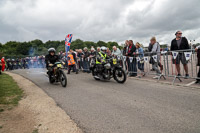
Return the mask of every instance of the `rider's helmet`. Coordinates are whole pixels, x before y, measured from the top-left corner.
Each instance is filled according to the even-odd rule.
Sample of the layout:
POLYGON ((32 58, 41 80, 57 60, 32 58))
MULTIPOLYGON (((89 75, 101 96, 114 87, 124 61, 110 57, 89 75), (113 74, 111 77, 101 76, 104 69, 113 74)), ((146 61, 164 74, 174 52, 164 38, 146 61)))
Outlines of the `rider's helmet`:
POLYGON ((104 46, 101 47, 101 51, 104 55, 106 52, 107 48, 104 46))
POLYGON ((52 52, 56 53, 54 52, 56 52, 55 48, 49 48, 48 50, 49 54, 52 52))

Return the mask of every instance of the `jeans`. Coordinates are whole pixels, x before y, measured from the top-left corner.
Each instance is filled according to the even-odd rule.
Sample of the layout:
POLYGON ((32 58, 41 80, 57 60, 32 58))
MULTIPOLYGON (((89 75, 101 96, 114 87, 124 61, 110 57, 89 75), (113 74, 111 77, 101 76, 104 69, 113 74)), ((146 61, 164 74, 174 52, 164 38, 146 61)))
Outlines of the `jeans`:
POLYGON ((144 72, 144 63, 140 63, 140 60, 138 63, 138 69, 143 72, 144 72))
POLYGON ((136 59, 133 59, 132 64, 128 58, 127 62, 128 60, 128 69, 131 77, 132 76, 137 76, 137 67, 136 63, 137 63, 136 59))
POLYGON ((73 67, 73 72, 77 72, 76 65, 69 65, 68 72, 69 75, 71 70, 73 67))
POLYGON ((159 69, 158 68, 158 63, 157 62, 153 62, 152 66, 155 71, 156 71, 157 75, 160 75, 161 73, 159 69))

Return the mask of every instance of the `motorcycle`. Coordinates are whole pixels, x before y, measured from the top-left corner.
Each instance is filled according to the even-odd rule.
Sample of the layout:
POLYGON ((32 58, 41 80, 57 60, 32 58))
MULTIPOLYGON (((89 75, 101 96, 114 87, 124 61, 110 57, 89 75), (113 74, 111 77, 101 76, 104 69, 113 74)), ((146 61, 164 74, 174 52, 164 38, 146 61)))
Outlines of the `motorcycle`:
POLYGON ((62 69, 64 68, 62 63, 61 62, 57 62, 51 67, 51 71, 48 71, 49 78, 49 82, 52 84, 55 82, 60 82, 63 87, 66 87, 67 85, 67 79, 66 75, 63 71, 62 69))
POLYGON ((127 78, 127 76, 125 72, 120 64, 119 58, 118 60, 116 57, 112 57, 114 58, 107 59, 106 62, 102 62, 102 64, 96 64, 95 58, 92 58, 91 63, 91 68, 90 68, 92 72, 92 74, 95 80, 105 80, 109 81, 111 78, 115 78, 113 79, 115 80, 119 83, 125 83, 125 82, 127 78))

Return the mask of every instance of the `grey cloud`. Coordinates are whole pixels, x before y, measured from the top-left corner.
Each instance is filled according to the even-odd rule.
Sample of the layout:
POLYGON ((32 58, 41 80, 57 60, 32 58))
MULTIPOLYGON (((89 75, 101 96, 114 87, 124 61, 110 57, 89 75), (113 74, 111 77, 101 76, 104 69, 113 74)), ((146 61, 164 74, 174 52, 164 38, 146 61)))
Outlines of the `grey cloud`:
POLYGON ((199 0, 192 0, 188 1, 180 0, 148 0, 150 1, 142 0, 109 0, 105 1, 95 0, 72 0, 74 1, 66 0, 13 0, 0 0, 0 42, 4 42, 12 40, 23 41, 27 41, 38 38, 44 41, 51 40, 62 40, 67 33, 74 33, 74 39, 79 38, 84 40, 97 41, 99 40, 123 42, 129 38, 147 45, 151 36, 156 36, 161 43, 169 43, 174 37, 174 32, 177 30, 183 30, 184 35, 191 39, 195 39, 200 42, 199 34, 200 30, 199 24, 200 20, 199 16, 200 12, 199 8, 200 4, 199 0))

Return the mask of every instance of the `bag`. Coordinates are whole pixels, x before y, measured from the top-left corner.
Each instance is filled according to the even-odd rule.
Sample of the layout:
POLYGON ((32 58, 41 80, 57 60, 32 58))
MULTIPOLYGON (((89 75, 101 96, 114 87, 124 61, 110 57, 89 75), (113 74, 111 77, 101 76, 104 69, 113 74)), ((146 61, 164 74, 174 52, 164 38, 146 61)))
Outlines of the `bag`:
POLYGON ((152 56, 151 55, 149 62, 150 64, 154 64, 155 62, 152 56))
POLYGON ((143 64, 144 62, 144 58, 140 59, 140 64, 143 64))

